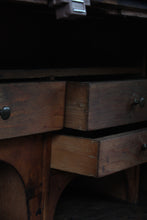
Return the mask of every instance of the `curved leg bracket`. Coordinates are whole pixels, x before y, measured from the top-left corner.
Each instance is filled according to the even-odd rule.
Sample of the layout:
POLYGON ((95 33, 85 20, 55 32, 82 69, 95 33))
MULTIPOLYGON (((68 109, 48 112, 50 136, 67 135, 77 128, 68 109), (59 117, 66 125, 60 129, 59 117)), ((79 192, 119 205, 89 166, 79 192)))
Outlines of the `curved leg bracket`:
MULTIPOLYGON (((40 135, 36 135, 30 136, 23 137, 4 140, 0 140, 0 160, 8 164, 14 168, 20 177, 24 185, 24 189, 26 195, 24 196, 27 201, 28 207, 28 220, 49 220, 46 216, 46 210, 45 206, 48 192, 49 188, 49 183, 50 161, 50 156, 51 140, 50 136, 40 135)), ((16 219, 11 213, 11 220, 16 219)), ((15 217, 15 212, 14 214, 15 217)))
POLYGON ((48 204, 47 208, 48 212, 48 218, 49 220, 53 220, 55 211, 56 210, 56 206, 61 195, 63 191, 66 187, 77 175, 69 173, 66 173, 58 171, 52 170, 50 180, 50 190, 48 200, 48 204))

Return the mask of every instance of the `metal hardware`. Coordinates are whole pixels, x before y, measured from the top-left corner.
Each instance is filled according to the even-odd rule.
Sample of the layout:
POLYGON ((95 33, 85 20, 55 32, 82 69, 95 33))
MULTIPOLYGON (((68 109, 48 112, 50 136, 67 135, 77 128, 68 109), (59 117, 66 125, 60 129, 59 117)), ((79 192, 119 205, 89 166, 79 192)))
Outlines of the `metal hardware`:
POLYGON ((133 104, 134 105, 140 105, 140 107, 144 107, 145 103, 145 99, 142 97, 139 99, 135 98, 133 104))
POLYGON ((135 98, 133 104, 135 105, 139 104, 139 100, 135 98))
POLYGON ((86 10, 74 9, 73 10, 74 12, 81 13, 86 13, 86 10))
POLYGON ((50 6, 53 7, 55 7, 56 11, 56 15, 57 19, 59 19, 71 17, 74 18, 72 17, 82 16, 86 16, 87 12, 86 11, 86 6, 90 6, 90 0, 53 0, 50 2, 50 6))
POLYGON ((0 110, 0 115, 3 120, 6 120, 10 117, 11 111, 10 107, 6 106, 5 106, 1 109, 0 110))
POLYGON ((84 0, 72 0, 72 2, 84 3, 84 0))
POLYGON ((140 107, 144 107, 145 103, 145 100, 142 96, 140 99, 140 104, 139 102, 140 106, 140 107))
POLYGON ((143 152, 144 151, 147 150, 147 144, 143 144, 142 147, 143 152))

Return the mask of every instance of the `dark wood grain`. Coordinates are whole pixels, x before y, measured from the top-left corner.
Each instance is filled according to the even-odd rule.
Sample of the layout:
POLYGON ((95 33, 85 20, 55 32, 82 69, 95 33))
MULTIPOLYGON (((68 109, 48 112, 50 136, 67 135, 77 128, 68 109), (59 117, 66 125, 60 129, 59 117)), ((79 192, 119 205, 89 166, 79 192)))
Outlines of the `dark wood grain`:
MULTIPOLYGON (((18 199, 22 199, 22 203, 16 208, 21 210, 24 201, 27 202, 27 217, 31 220, 40 220, 40 215, 36 215, 37 211, 42 208, 41 206, 42 194, 41 196, 42 190, 42 186, 43 180, 42 182, 43 168, 43 137, 40 135, 37 136, 31 136, 23 138, 15 138, 7 140, 0 140, 0 160, 4 163, 10 165, 16 172, 23 184, 22 189, 20 189, 18 178, 14 176, 12 182, 16 184, 14 192, 9 190, 5 195, 6 201, 4 201, 8 203, 7 197, 8 198, 16 194, 18 199), (23 192, 24 189, 25 195, 23 192)), ((10 216, 8 215, 11 219, 15 219, 16 214, 15 208, 15 204, 9 203, 10 206, 8 210, 11 210, 10 216)), ((18 217, 22 216, 21 219, 26 219, 25 208, 21 214, 20 211, 18 217)), ((4 207, 3 213, 8 211, 4 207)), ((9 174, 6 169, 6 176, 9 174)), ((10 186, 10 190, 11 188, 13 186, 10 186)), ((7 182, 6 185, 7 187, 7 182)))
POLYGON ((61 195, 66 187, 76 176, 75 174, 66 173, 58 171, 53 171, 55 170, 51 171, 50 181, 49 194, 47 205, 48 218, 45 220, 54 220, 54 215, 56 210, 56 206, 58 202, 61 195))
POLYGON ((39 136, 33 136, 16 138, 3 140, 0 141, 0 161, 2 161, 9 164, 13 167, 14 167, 21 177, 25 186, 27 190, 26 191, 28 195, 28 198, 30 198, 41 192, 42 176, 42 169, 43 161, 42 163, 43 157, 43 139, 41 135, 37 135, 39 136))
POLYGON ((67 83, 66 97, 65 110, 65 122, 64 120, 65 127, 82 130, 87 130, 87 126, 88 114, 89 114, 88 109, 88 100, 89 92, 87 83, 67 83))
POLYGON ((134 0, 133 1, 131 0, 124 0, 126 1, 122 0, 117 1, 119 0, 94 0, 94 2, 106 4, 120 7, 121 8, 126 8, 130 9, 134 10, 133 9, 146 11, 147 10, 147 6, 145 2, 137 0, 138 1, 134 0))
POLYGON ((51 151, 51 141, 52 139, 50 135, 46 135, 44 138, 43 147, 43 165, 42 174, 43 172, 42 179, 42 211, 42 219, 44 220, 48 220, 50 215, 49 210, 48 212, 49 207, 49 203, 50 189, 51 176, 50 173, 50 167, 51 151))
MULTIPOLYGON (((19 2, 26 3, 36 4, 43 5, 48 5, 48 0, 7 0, 7 2, 12 2, 16 3, 14 2, 19 3, 19 2)), ((5 0, 5 2, 6 2, 6 1, 5 0)))
POLYGON ((107 75, 132 75, 136 75, 138 76, 143 75, 144 71, 142 71, 141 67, 125 67, 121 66, 123 67, 101 67, 81 68, 58 68, 38 69, 24 69, 26 70, 20 69, 11 70, 7 69, 8 70, 1 69, 0 72, 0 80, 7 79, 20 79, 41 78, 50 78, 57 77, 76 76, 86 76, 90 75, 93 76, 100 75, 98 76, 107 75))
POLYGON ((134 131, 118 135, 109 136, 105 138, 97 140, 99 143, 99 153, 98 172, 98 176, 101 177, 118 171, 122 170, 147 162, 147 151, 142 150, 143 143, 147 143, 147 130, 141 130, 139 131, 134 131))
POLYGON ((9 119, 5 120, 0 119, 0 139, 27 135, 61 129, 63 125, 64 104, 65 84, 64 82, 34 82, 32 83, 19 83, 1 84, 0 89, 0 109, 4 106, 9 106, 11 109, 11 114, 9 119))
POLYGON ((74 82, 68 83, 67 88, 66 106, 65 119, 65 127, 82 130, 93 130, 123 125, 131 123, 141 122, 142 121, 147 120, 147 102, 146 104, 147 96, 147 80, 129 80, 127 81, 121 81, 93 82, 86 83, 74 82), (140 105, 133 105, 134 99, 140 99, 142 96, 145 100, 145 104, 144 107, 140 107, 140 105))
POLYGON ((132 203, 137 203, 137 202, 139 198, 139 194, 140 180, 140 166, 136 166, 134 167, 133 167, 129 169, 128 168, 125 172, 127 183, 127 191, 128 197, 127 195, 127 200, 132 203))
MULTIPOLYGON (((17 138, 2 140, 0 142, 0 161, 3 161, 4 166, 1 166, 0 173, 4 176, 4 180, 0 182, 5 185, 7 192, 5 192, 5 203, 7 203, 9 198, 14 195, 18 201, 23 200, 19 207, 18 202, 13 204, 12 202, 9 203, 10 207, 7 210, 12 212, 7 216, 13 219, 21 219, 19 218, 21 215, 23 220, 26 220, 26 209, 28 210, 27 213, 29 219, 32 220, 42 220, 40 219, 48 220, 47 211, 47 202, 49 189, 50 165, 50 159, 51 139, 49 135, 36 135, 32 136, 22 137, 17 138), (18 217, 16 218, 15 217, 17 213, 14 208, 17 203, 18 217), (12 179, 12 185, 7 189, 10 183, 8 183, 8 179, 12 179), (12 192, 11 191, 13 187, 16 187, 12 192), (18 183, 22 181, 22 184, 18 183), (21 210, 24 209, 21 214, 21 210)), ((7 212, 5 204, 4 203, 2 214, 7 212)), ((0 189, 0 194, 4 195, 3 194, 2 189, 0 189)))
POLYGON ((93 142, 92 140, 82 138, 78 138, 70 136, 62 136, 58 135, 60 136, 55 136, 52 138, 51 159, 51 168, 52 168, 69 172, 91 176, 97 176, 97 159, 98 151, 97 142, 93 142))
POLYGON ((13 168, 7 164, 5 164, 1 162, 0 165, 0 180, 1 178, 0 185, 0 219, 7 220, 11 220, 9 219, 16 220, 28 220, 28 214, 26 198, 26 194, 25 190, 24 185, 20 177, 16 171, 15 168, 13 168))

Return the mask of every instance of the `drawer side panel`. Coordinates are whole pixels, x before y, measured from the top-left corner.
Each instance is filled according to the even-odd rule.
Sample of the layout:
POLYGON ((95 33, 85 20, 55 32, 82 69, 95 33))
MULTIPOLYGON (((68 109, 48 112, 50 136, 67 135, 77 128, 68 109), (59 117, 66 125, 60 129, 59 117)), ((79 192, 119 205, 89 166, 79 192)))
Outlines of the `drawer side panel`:
POLYGON ((58 135, 53 137, 52 141, 51 160, 51 168, 57 169, 60 170, 89 176, 97 176, 97 161, 98 147, 97 143, 91 140, 87 139, 68 136, 62 136, 58 135))

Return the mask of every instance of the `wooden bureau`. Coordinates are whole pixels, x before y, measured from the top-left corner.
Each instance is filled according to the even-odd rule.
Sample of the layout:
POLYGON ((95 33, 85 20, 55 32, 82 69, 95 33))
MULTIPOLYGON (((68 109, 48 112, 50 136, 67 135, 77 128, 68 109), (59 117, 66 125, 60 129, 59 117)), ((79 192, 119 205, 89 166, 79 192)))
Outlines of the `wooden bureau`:
MULTIPOLYGON (((15 0, 13 1, 2 1, 0 9, 1 24, 0 49, 0 179, 0 219, 11 220, 53 220, 57 202, 66 186, 78 175, 82 175, 102 180, 107 178, 111 185, 115 185, 118 191, 122 184, 125 191, 123 199, 132 202, 136 202, 138 198, 140 165, 147 162, 147 82, 146 75, 147 71, 146 34, 145 28, 146 24, 147 6, 145 2, 133 1, 116 1, 94 0, 87 10, 88 16, 82 19, 78 16, 68 20, 57 20, 55 13, 61 5, 57 7, 46 0, 15 0), (125 174, 125 182, 120 178, 121 174, 125 174), (110 180, 115 176, 115 181, 110 180)), ((120 198, 114 188, 108 191, 120 198)), ((63 6, 71 2, 66 2, 63 6)))

